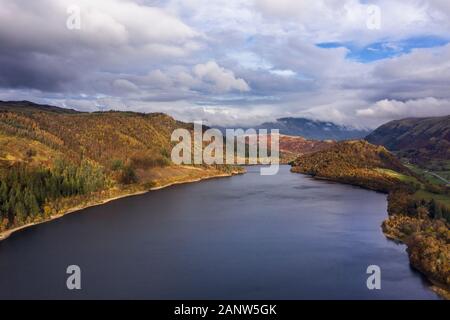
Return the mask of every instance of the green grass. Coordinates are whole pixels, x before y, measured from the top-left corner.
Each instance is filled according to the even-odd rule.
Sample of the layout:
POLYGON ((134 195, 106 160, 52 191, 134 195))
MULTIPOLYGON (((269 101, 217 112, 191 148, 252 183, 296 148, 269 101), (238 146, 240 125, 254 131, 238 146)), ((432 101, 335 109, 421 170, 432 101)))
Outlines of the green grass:
POLYGON ((434 199, 439 203, 446 206, 446 207, 450 208, 450 197, 449 195, 441 194, 436 194, 423 190, 418 190, 414 195, 417 199, 422 200, 420 199, 429 200, 434 199))
MULTIPOLYGON (((442 194, 437 194, 426 191, 423 183, 422 183, 414 177, 402 174, 392 170, 387 169, 377 168, 376 171, 397 179, 403 182, 415 184, 419 184, 421 186, 421 190, 417 191, 414 195, 415 198, 419 200, 423 199, 428 201, 435 198, 435 201, 449 208, 450 208, 450 195, 442 194)), ((417 174, 425 178, 426 172, 422 169, 416 166, 407 164, 408 168, 417 174)), ((433 184, 443 185, 444 183, 439 179, 431 175, 427 174, 426 180, 433 184), (428 176, 432 176, 429 179, 428 176)))
MULTIPOLYGON (((442 180, 433 175, 426 171, 430 169, 425 169, 415 165, 409 164, 405 164, 408 168, 428 182, 432 184, 441 185, 445 185, 446 183, 442 180)), ((450 171, 432 171, 435 173, 445 178, 449 179, 450 175, 450 171)))
POLYGON ((450 181, 450 170, 448 171, 438 171, 434 172, 446 179, 450 181))
MULTIPOLYGON (((431 163, 425 168, 420 167, 416 165, 410 164, 409 163, 404 165, 418 175, 426 181, 431 184, 442 186, 445 185, 445 182, 426 171, 437 167, 436 163, 431 163)), ((436 194, 425 190, 422 184, 422 188, 414 194, 414 197, 419 200, 423 199, 428 201, 433 199, 442 205, 444 205, 450 209, 450 195, 442 194, 436 194)), ((446 167, 443 169, 449 169, 449 171, 433 171, 435 173, 445 178, 450 177, 450 161, 446 161, 444 164, 442 161, 438 164, 442 167, 446 167)))
POLYGON ((391 177, 395 178, 403 182, 409 183, 422 185, 419 180, 418 180, 414 177, 397 172, 389 169, 381 168, 375 168, 376 171, 388 176, 391 177))

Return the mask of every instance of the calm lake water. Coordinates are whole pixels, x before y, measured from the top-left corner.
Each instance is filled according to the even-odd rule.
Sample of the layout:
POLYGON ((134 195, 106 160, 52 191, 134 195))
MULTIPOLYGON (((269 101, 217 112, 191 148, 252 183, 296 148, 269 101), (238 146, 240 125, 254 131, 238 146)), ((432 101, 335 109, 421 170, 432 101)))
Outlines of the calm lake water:
POLYGON ((290 173, 288 166, 283 166, 277 176, 260 176, 258 167, 250 167, 245 175, 171 187, 146 194, 122 199, 101 206, 89 208, 54 221, 27 229, 0 243, 0 298, 62 298, 216 299, 437 299, 421 276, 410 268, 404 246, 388 240, 383 236, 380 225, 386 217, 386 195, 349 186, 315 180, 302 175, 290 173), (70 291, 66 289, 66 267, 73 264, 80 265, 82 272, 82 291, 70 291), (378 264, 381 268, 381 290, 368 290, 366 286, 366 267, 378 264))

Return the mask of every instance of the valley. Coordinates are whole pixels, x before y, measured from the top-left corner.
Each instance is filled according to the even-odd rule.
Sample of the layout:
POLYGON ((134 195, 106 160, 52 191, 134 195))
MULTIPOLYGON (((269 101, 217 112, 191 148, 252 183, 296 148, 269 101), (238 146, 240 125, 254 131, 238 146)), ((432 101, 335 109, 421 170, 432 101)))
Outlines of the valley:
MULTIPOLYGON (((194 124, 180 122, 162 113, 148 114, 115 111, 95 113, 88 113, 25 102, 0 102, 0 241, 24 228, 59 218, 67 214, 122 198, 157 190, 168 186, 220 177, 227 177, 244 173, 246 169, 230 165, 175 165, 169 157, 172 149, 171 132, 180 127, 193 134, 194 124)), ((344 183, 388 194, 388 219, 381 224, 386 237, 406 243, 411 265, 434 283, 433 289, 444 297, 449 297, 450 275, 450 198, 447 180, 449 167, 445 148, 448 129, 427 118, 426 123, 431 123, 444 141, 438 142, 439 150, 434 143, 427 144, 427 140, 435 141, 433 134, 422 139, 416 150, 410 142, 396 145, 382 135, 391 134, 385 129, 377 129, 366 138, 381 145, 375 145, 364 140, 313 140, 298 136, 279 135, 280 163, 291 163, 291 172, 306 174, 318 179, 344 183), (405 146, 406 152, 397 146, 405 146)), ((401 137, 410 133, 397 129, 401 137)), ((249 144, 253 139, 246 139, 247 148, 253 147, 249 144)))
POLYGON ((170 138, 171 132, 179 127, 192 130, 192 124, 179 122, 163 114, 145 114, 120 112, 86 113, 65 109, 34 104, 29 102, 1 102, 0 107, 0 200, 0 238, 5 238, 13 230, 50 220, 76 210, 105 202, 115 198, 143 192, 169 185, 242 173, 242 169, 230 166, 178 166, 171 163, 170 152, 172 145, 170 138))

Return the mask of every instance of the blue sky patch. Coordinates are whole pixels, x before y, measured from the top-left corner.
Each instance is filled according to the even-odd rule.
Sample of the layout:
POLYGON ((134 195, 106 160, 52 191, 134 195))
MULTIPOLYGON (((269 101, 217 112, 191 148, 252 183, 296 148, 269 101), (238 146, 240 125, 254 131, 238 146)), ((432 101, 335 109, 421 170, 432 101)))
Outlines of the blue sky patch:
POLYGON ((357 45, 351 42, 328 42, 315 44, 319 47, 324 48, 335 48, 344 47, 349 50, 347 57, 348 59, 355 60, 360 62, 367 63, 378 60, 385 59, 401 55, 406 53, 410 53, 413 49, 422 48, 429 48, 443 46, 449 43, 449 40, 441 38, 428 36, 429 37, 417 37, 399 41, 386 41, 376 42, 363 47, 357 45))

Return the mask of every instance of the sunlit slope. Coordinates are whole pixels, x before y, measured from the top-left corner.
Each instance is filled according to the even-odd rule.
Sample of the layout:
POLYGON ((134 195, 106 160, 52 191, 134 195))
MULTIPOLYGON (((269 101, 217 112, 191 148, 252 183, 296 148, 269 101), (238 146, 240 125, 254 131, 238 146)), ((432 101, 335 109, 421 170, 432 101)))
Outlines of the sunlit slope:
POLYGON ((364 141, 350 141, 340 142, 328 149, 299 157, 293 164, 292 171, 302 173, 346 183, 363 186, 372 189, 383 191, 387 191, 397 184, 410 183, 419 183, 413 175, 411 171, 404 166, 400 161, 382 146, 376 146, 364 141))
POLYGON ((146 114, 118 112, 84 113, 53 107, 48 107, 30 104, 22 105, 15 103, 0 103, 0 158, 3 164, 7 162, 37 162, 48 163, 50 159, 63 156, 67 160, 78 161, 83 158, 92 160, 107 167, 114 159, 125 161, 133 159, 142 164, 152 165, 169 161, 171 147, 170 136, 173 130, 180 127, 189 127, 189 125, 179 122, 168 116, 160 113, 146 114))

